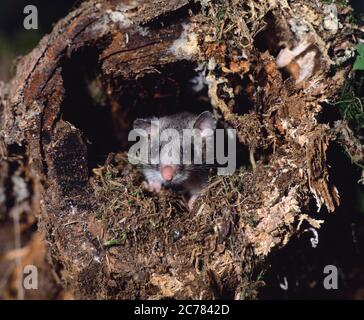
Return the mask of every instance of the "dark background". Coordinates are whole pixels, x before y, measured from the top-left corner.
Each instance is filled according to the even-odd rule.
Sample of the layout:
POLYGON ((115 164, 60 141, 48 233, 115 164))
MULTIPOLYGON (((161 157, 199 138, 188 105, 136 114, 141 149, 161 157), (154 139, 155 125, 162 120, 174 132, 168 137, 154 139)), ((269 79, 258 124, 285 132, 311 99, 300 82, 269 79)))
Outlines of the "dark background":
POLYGON ((44 34, 49 33, 52 29, 53 24, 63 17, 76 5, 82 1, 78 0, 0 0, 0 80, 8 80, 12 73, 12 67, 17 56, 26 54, 37 44, 44 34), (25 5, 34 5, 38 8, 39 26, 39 30, 25 30, 23 26, 23 21, 26 15, 23 12, 25 5))

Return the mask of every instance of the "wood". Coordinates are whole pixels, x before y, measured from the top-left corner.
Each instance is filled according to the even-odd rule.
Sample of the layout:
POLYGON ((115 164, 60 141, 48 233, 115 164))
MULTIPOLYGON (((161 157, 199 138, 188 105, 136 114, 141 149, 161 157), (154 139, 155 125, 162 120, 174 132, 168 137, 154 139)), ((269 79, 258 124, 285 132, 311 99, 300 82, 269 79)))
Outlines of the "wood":
MULTIPOLYGON (((0 142, 0 153, 4 158, 13 155, 13 146, 24 146, 20 150, 33 208, 39 203, 39 226, 47 234, 46 239, 53 265, 61 275, 64 285, 72 289, 78 298, 157 298, 164 297, 187 298, 238 298, 246 288, 259 288, 259 281, 249 279, 271 250, 284 246, 295 231, 293 227, 312 200, 332 211, 339 205, 338 193, 329 180, 325 155, 331 138, 326 134, 327 126, 316 121, 322 102, 333 95, 345 78, 338 74, 328 79, 330 61, 325 45, 334 46, 340 41, 319 33, 307 19, 312 41, 316 53, 312 77, 304 83, 298 84, 291 79, 285 80, 274 61, 278 48, 268 47, 280 41, 292 49, 303 40, 289 28, 287 18, 302 19, 299 7, 305 1, 299 1, 291 7, 284 1, 261 1, 257 8, 262 15, 256 18, 258 30, 249 30, 247 24, 241 28, 250 32, 235 39, 224 28, 220 40, 213 43, 204 38, 217 23, 192 1, 182 0, 167 1, 161 0, 147 1, 131 9, 120 1, 85 1, 56 25, 51 34, 45 36, 36 48, 18 63, 16 74, 10 83, 0 88, 0 123, 4 134, 0 142), (95 220, 98 204, 89 181, 88 145, 80 128, 63 119, 64 110, 69 109, 65 74, 68 62, 88 60, 101 82, 103 93, 121 133, 125 135, 130 124, 132 107, 121 104, 120 93, 123 83, 135 80, 166 66, 188 60, 189 64, 207 62, 214 58, 218 67, 210 73, 209 96, 213 107, 223 120, 237 130, 239 141, 250 149, 250 155, 254 160, 254 153, 267 154, 256 165, 256 171, 242 175, 252 189, 241 191, 248 199, 254 191, 258 197, 252 202, 239 202, 241 216, 231 236, 241 245, 237 253, 224 249, 204 278, 196 266, 198 256, 204 257, 207 249, 201 244, 191 255, 191 263, 183 266, 173 275, 166 270, 149 270, 147 265, 138 264, 139 270, 127 270, 125 266, 134 267, 131 263, 110 268, 107 253, 100 240, 95 220), (199 54, 187 58, 176 55, 171 48, 189 23, 193 25, 198 38, 199 54), (237 98, 226 93, 236 88, 236 72, 253 79, 244 90, 246 96, 256 107, 238 114, 237 98), (275 23, 275 40, 265 49, 260 48, 256 35, 271 37, 269 23, 275 23), (233 48, 220 43, 230 43, 228 37, 233 41, 247 41, 243 49, 239 49, 247 58, 236 58, 233 48), (244 216, 253 216, 257 223, 253 227, 241 222, 244 216), (224 261, 239 260, 228 268, 215 266, 224 261), (270 2, 274 3, 272 11, 267 9, 270 2), (216 71, 222 65, 226 73, 216 71), (245 60, 230 64, 233 59, 245 60)), ((8 183, 6 158, 0 176, 0 188, 8 183)), ((196 230, 199 240, 207 246, 207 241, 201 230, 196 230)), ((181 218, 182 224, 188 225, 194 214, 181 218)), ((124 254, 131 257, 137 248, 130 246, 124 254)), ((224 218, 227 213, 212 211, 224 218)), ((177 261, 176 257, 170 257, 172 266, 177 261)), ((246 23, 249 17, 244 15, 241 24, 246 23)), ((239 5, 236 12, 244 12, 239 5)), ((75 103, 71 108, 82 108, 75 103)), ((211 252, 208 259, 214 259, 211 252)))

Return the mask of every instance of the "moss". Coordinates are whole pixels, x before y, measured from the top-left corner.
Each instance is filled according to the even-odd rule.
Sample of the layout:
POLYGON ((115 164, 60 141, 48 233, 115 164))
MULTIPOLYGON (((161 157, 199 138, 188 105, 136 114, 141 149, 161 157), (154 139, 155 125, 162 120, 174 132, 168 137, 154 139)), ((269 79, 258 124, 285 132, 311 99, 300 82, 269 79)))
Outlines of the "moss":
POLYGON ((343 7, 347 6, 349 1, 347 0, 322 0, 323 3, 330 4, 335 3, 341 7, 343 7))
POLYGON ((343 119, 349 121, 354 129, 358 137, 360 137, 363 135, 364 123, 364 113, 363 106, 364 98, 361 93, 363 89, 364 81, 364 74, 361 73, 351 79, 347 80, 346 82, 340 91, 339 97, 335 103, 334 101, 334 105, 338 108, 343 119))

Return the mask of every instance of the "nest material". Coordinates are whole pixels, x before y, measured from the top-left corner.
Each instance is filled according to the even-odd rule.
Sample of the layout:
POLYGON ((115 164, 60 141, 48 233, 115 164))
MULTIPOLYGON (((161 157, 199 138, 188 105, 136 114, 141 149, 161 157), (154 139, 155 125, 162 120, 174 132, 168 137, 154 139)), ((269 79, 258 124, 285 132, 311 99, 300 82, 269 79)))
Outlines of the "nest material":
MULTIPOLYGON (((168 297, 183 298, 187 297, 197 299, 206 298, 238 298, 242 295, 248 298, 248 290, 252 299, 256 293, 252 288, 259 287, 259 282, 253 282, 236 292, 227 291, 225 287, 238 286, 243 282, 242 275, 251 276, 253 269, 252 251, 247 245, 244 233, 244 226, 249 223, 253 228, 257 217, 250 216, 241 209, 244 190, 248 188, 251 174, 242 172, 229 177, 213 177, 203 197, 200 198, 193 211, 189 212, 182 197, 171 191, 165 190, 157 195, 144 191, 141 186, 140 173, 127 162, 125 154, 117 154, 114 158, 110 157, 107 165, 94 170, 95 175, 92 184, 95 190, 97 203, 102 204, 97 217, 101 227, 103 236, 100 240, 105 245, 109 271, 111 274, 128 273, 147 281, 138 291, 134 286, 128 286, 123 294, 136 298, 141 294, 156 298, 168 297), (139 270, 136 276, 133 270, 139 270), (205 294, 200 290, 205 287, 205 294), (187 282, 182 283, 183 277, 187 282)), ((123 277, 115 277, 115 283, 123 282, 123 277)))
POLYGON ((120 285, 126 273, 132 275, 143 283, 142 287, 128 286, 123 294, 133 298, 140 298, 139 293, 154 298, 170 297, 181 298, 254 298, 261 283, 257 277, 255 262, 256 256, 266 256, 272 248, 284 244, 288 241, 287 230, 295 231, 293 227, 295 221, 307 220, 312 226, 319 227, 321 222, 302 214, 300 207, 304 192, 310 192, 304 185, 298 169, 281 161, 284 155, 277 155, 277 161, 282 167, 273 181, 265 178, 276 173, 277 167, 273 168, 259 164, 255 172, 242 168, 232 176, 211 176, 208 187, 198 199, 193 211, 188 211, 183 198, 174 192, 166 190, 157 195, 144 191, 141 186, 142 179, 139 171, 128 163, 126 154, 110 155, 105 166, 95 169, 92 183, 96 196, 96 201, 100 206, 91 232, 98 226, 93 234, 103 245, 106 251, 107 267, 110 273, 116 275, 114 281, 120 285), (191 278, 191 283, 181 283, 184 277, 191 278), (236 291, 229 291, 230 286, 236 287, 236 291), (196 280, 200 289, 194 288, 196 280), (209 295, 207 288, 214 289, 209 295), (280 194, 277 183, 284 194, 280 194), (133 270, 140 270, 136 276, 133 270), (169 276, 160 276, 167 272, 169 276), (201 292, 201 286, 207 289, 201 292), (118 277, 121 272, 124 276, 118 277))

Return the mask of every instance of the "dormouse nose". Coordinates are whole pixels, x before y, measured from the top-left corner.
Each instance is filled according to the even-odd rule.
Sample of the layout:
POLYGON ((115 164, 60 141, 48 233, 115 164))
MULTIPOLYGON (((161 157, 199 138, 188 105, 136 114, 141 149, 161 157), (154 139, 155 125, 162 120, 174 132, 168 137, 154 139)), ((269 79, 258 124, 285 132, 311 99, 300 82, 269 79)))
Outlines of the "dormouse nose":
POLYGON ((162 165, 160 169, 162 177, 165 181, 171 181, 175 175, 176 171, 176 167, 171 165, 162 165))

